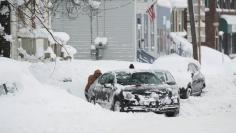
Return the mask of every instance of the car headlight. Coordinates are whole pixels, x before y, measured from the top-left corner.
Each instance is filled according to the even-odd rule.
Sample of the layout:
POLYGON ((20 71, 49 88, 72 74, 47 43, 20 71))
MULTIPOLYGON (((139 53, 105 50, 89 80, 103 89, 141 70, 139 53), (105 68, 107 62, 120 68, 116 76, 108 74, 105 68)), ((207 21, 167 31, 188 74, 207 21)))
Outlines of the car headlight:
POLYGON ((130 92, 123 92, 123 94, 124 98, 128 100, 133 99, 136 97, 130 92))

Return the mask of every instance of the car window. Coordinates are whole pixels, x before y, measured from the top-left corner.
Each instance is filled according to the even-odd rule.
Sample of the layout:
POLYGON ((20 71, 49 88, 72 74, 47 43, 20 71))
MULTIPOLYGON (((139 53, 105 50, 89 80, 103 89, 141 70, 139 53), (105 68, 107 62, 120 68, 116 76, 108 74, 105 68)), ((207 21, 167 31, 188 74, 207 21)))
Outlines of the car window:
POLYGON ((166 80, 166 76, 164 72, 155 72, 155 73, 158 79, 159 78, 162 82, 166 82, 167 78, 166 80))
POLYGON ((102 84, 114 83, 114 75, 111 73, 106 73, 102 75, 98 81, 101 85, 102 84))
POLYGON ((188 71, 192 72, 193 73, 194 73, 199 70, 199 67, 193 63, 189 63, 188 66, 188 71))
POLYGON ((121 72, 120 72, 116 73, 116 75, 117 83, 123 85, 128 85, 130 81, 131 75, 131 73, 121 72))
POLYGON ((170 72, 166 72, 167 80, 169 82, 175 82, 175 80, 173 76, 172 76, 170 72))
POLYGON ((130 74, 132 73, 119 72, 119 74, 118 72, 116 76, 117 78, 117 83, 123 85, 128 85, 145 84, 160 84, 162 83, 160 79, 155 76, 156 75, 150 72, 138 72, 134 73, 130 74))

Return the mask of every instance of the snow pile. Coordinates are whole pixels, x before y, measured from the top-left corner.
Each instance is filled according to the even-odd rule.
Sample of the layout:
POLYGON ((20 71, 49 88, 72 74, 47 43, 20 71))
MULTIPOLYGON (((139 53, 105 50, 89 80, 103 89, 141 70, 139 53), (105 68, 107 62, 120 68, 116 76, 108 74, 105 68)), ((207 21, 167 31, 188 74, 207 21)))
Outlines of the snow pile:
POLYGON ((101 3, 100 1, 93 0, 89 0, 89 4, 92 8, 97 9, 100 7, 101 3))
POLYGON ((231 60, 227 55, 223 54, 220 52, 211 48, 204 46, 202 46, 201 49, 202 56, 201 61, 202 67, 204 67, 203 71, 206 75, 207 74, 224 73, 228 71, 225 69, 231 61, 231 60))
MULTIPOLYGON (((113 61, 100 61, 74 60, 70 62, 66 61, 58 61, 53 71, 55 63, 35 63, 31 64, 24 62, 19 62, 4 58, 0 58, 0 75, 5 75, 0 77, 0 81, 17 81, 22 84, 22 88, 20 92, 15 95, 0 96, 0 133, 50 133, 54 132, 59 133, 109 133, 134 132, 136 133, 151 132, 179 133, 184 131, 190 131, 193 133, 220 133, 224 132, 231 133, 236 133, 235 125, 236 101, 236 89, 228 79, 224 76, 217 76, 212 75, 206 76, 207 80, 207 87, 202 97, 191 97, 187 100, 181 100, 181 105, 180 116, 175 118, 168 118, 162 115, 151 113, 122 113, 114 112, 104 109, 97 105, 90 104, 82 99, 80 97, 84 97, 83 91, 89 74, 93 73, 95 69, 101 69, 103 73, 110 70, 127 68, 131 62, 113 61), (63 82, 64 79, 70 77, 73 82, 63 82), (70 93, 79 95, 78 98, 70 94, 70 93)), ((172 68, 180 66, 185 66, 183 57, 172 55, 174 57, 163 57, 162 62, 167 64, 169 59, 173 58, 180 59, 180 61, 176 60, 172 68)), ((135 68, 149 68, 150 64, 134 63, 135 68)), ((179 74, 182 74, 180 70, 179 74)))
MULTIPOLYGON (((70 61, 57 61, 56 67, 55 64, 54 63, 40 64, 42 63, 37 64, 33 64, 30 68, 30 69, 37 79, 44 83, 45 82, 52 85, 62 86, 68 91, 80 97, 85 99, 84 94, 84 89, 87 82, 87 79, 90 74, 93 74, 96 69, 100 69, 103 73, 112 70, 120 69, 124 69, 128 68, 131 62, 121 61, 97 61, 77 60, 74 60, 70 61), (72 79, 72 83, 65 83, 62 81, 66 79, 72 79), (54 73, 52 73, 54 68, 54 65, 55 69, 54 73)), ((150 65, 149 64, 137 63, 136 62, 132 64, 134 64, 135 68, 144 68, 148 69, 150 65)))
POLYGON ((193 52, 192 48, 192 44, 186 39, 181 35, 184 35, 184 33, 178 33, 172 32, 171 34, 170 32, 170 37, 171 37, 174 43, 175 46, 176 44, 176 50, 182 49, 180 50, 182 50, 182 54, 183 56, 192 57, 192 50, 193 52))
POLYGON ((0 84, 6 83, 8 82, 13 83, 17 83, 15 82, 19 83, 24 75, 24 73, 26 70, 26 68, 25 68, 27 64, 25 64, 6 58, 0 57, 0 65, 1 63, 0 68, 0 84))
POLYGON ((64 57, 71 56, 73 59, 73 57, 77 52, 77 51, 73 46, 69 45, 63 45, 62 50, 61 48, 61 52, 65 53, 64 54, 64 57))
POLYGON ((52 58, 56 58, 56 54, 54 52, 51 47, 48 47, 46 51, 43 52, 49 54, 49 57, 52 58))
MULTIPOLYGON (((70 39, 70 37, 67 33, 63 32, 53 32, 53 35, 56 41, 61 44, 66 45, 67 43, 70 39)), ((49 37, 51 41, 49 41, 55 44, 56 43, 52 38, 50 35, 49 37)))

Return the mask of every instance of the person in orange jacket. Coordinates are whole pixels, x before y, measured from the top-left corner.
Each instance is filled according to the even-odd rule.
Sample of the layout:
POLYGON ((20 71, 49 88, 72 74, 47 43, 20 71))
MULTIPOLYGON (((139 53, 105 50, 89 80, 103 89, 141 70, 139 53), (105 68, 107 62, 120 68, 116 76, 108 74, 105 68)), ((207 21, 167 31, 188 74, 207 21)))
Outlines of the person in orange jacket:
POLYGON ((89 75, 86 87, 85 88, 85 96, 88 101, 88 95, 87 94, 90 87, 98 77, 102 74, 100 70, 98 69, 96 70, 95 70, 93 75, 89 75))

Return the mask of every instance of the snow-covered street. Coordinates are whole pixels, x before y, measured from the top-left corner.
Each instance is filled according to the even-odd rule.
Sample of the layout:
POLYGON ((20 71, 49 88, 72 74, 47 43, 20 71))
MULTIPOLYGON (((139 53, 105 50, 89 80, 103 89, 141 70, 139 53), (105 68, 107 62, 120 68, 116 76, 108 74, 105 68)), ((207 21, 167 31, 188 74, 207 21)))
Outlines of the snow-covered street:
MULTIPOLYGON (((191 97, 188 99, 181 99, 181 107, 179 116, 171 118, 161 114, 149 113, 122 113, 114 112, 102 108, 98 105, 94 105, 86 102, 83 93, 88 74, 92 73, 96 68, 100 68, 104 72, 109 70, 127 68, 131 62, 117 61, 96 61, 82 60, 62 61, 57 61, 55 67, 55 63, 31 63, 14 61, 10 59, 0 58, 1 65, 0 75, 5 75, 0 78, 1 83, 8 82, 15 82, 18 88, 16 93, 0 96, 0 133, 54 133, 63 133, 67 132, 74 133, 108 133, 112 132, 116 133, 125 132, 169 132, 216 133, 220 133, 224 132, 231 133, 235 133, 236 131, 234 124, 236 117, 236 87, 233 83, 233 76, 232 72, 234 67, 228 68, 230 66, 235 66, 234 61, 229 60, 227 67, 224 68, 225 64, 215 67, 210 64, 202 63, 202 70, 205 75, 207 85, 201 97, 191 97), (70 82, 63 82, 68 79, 70 82), (14 75, 11 75, 12 71, 14 71, 14 75)), ((134 63, 136 68, 148 69, 152 65, 139 63, 134 63)))

